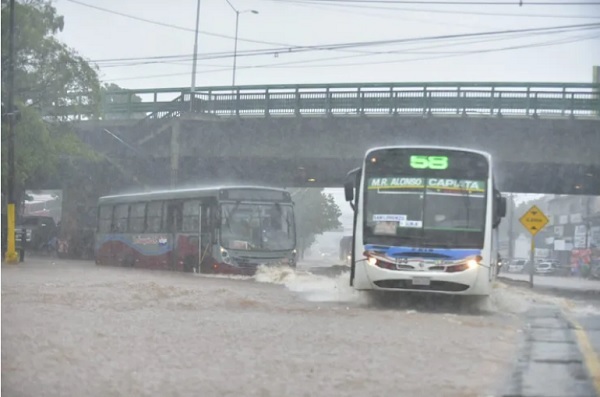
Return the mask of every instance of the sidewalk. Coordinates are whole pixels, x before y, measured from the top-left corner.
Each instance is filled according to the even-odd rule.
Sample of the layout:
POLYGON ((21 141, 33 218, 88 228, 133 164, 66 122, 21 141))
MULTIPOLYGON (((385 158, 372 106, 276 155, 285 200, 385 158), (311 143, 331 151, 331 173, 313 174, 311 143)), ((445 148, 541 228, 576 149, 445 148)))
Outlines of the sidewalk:
MULTIPOLYGON (((573 277, 562 277, 534 275, 534 290, 542 292, 549 292, 558 295, 574 297, 578 296, 580 297, 600 299, 600 280, 591 280, 573 277)), ((499 273, 498 279, 505 282, 521 286, 529 286, 529 274, 505 273, 499 273)))
POLYGON ((506 397, 535 397, 596 396, 594 379, 598 374, 598 368, 588 366, 589 352, 581 347, 576 324, 571 322, 559 306, 550 304, 536 304, 525 314, 528 325, 524 330, 523 337, 518 350, 519 358, 501 396, 506 397))

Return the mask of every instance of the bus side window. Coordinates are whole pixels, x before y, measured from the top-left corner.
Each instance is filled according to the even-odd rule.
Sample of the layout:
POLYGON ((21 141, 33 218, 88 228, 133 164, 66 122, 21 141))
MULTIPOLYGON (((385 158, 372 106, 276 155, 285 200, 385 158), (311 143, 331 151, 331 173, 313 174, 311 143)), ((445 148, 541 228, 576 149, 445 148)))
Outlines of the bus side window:
POLYGON ((129 221, 129 225, 128 230, 129 232, 140 233, 144 231, 145 218, 146 208, 146 203, 135 203, 130 206, 129 221))
POLYGON ((129 204, 120 204, 115 206, 115 209, 113 215, 113 222, 112 224, 113 228, 113 232, 119 233, 123 233, 127 231, 128 218, 129 208, 129 204))
POLYGON ((110 233, 112 226, 113 206, 102 206, 99 210, 98 233, 110 233))
POLYGON ((199 230, 200 201, 201 200, 188 200, 183 205, 183 209, 182 218, 181 231, 186 232, 198 232, 199 230))
POLYGON ((162 231, 163 209, 163 202, 159 201, 148 203, 147 210, 146 231, 150 233, 158 233, 162 231))
POLYGON ((169 233, 175 233, 181 230, 182 218, 182 202, 167 202, 166 224, 166 228, 169 233))

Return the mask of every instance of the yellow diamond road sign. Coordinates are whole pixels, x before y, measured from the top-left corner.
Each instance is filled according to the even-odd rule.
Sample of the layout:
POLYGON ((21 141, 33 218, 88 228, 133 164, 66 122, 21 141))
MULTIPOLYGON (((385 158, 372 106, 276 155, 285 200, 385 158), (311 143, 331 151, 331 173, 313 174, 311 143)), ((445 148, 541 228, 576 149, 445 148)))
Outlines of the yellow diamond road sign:
POLYGON ((519 219, 521 223, 532 235, 536 235, 549 221, 545 215, 538 207, 534 205, 519 219))

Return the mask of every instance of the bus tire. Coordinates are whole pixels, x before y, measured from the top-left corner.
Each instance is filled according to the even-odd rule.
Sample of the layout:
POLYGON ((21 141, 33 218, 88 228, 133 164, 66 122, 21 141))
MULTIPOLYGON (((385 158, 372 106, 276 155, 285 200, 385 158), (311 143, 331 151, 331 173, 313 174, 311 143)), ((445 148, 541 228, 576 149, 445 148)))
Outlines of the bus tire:
POLYGON ((122 264, 123 267, 128 267, 133 268, 135 263, 135 261, 133 257, 132 256, 128 256, 123 259, 122 264))
POLYGON ((205 274, 209 274, 213 273, 210 265, 210 261, 206 260, 202 262, 199 267, 200 271, 200 273, 205 274))
POLYGON ((194 256, 188 256, 184 258, 183 271, 186 272, 193 272, 196 267, 196 265, 198 262, 198 257, 194 256))

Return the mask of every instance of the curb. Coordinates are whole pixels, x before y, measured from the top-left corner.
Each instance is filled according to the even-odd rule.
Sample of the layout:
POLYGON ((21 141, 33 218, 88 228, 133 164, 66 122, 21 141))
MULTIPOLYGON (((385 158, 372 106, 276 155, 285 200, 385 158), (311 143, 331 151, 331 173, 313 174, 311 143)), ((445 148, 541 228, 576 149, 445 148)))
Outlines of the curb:
POLYGON ((533 290, 530 287, 528 281, 521 280, 517 280, 501 276, 497 276, 497 280, 506 284, 535 291, 537 292, 570 298, 578 298, 585 299, 600 300, 600 290, 592 289, 581 289, 560 287, 548 286, 542 286, 534 284, 533 290))
POLYGON ((596 369, 590 372, 587 359, 580 344, 580 339, 576 333, 577 328, 569 319, 559 305, 551 304, 539 304, 534 306, 525 314, 526 324, 520 345, 519 353, 515 364, 501 394, 502 397, 563 397, 567 396, 580 397, 589 397, 596 396, 596 369))

